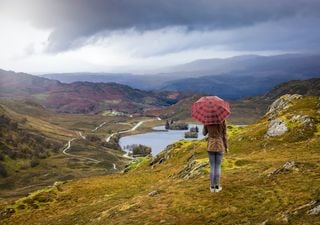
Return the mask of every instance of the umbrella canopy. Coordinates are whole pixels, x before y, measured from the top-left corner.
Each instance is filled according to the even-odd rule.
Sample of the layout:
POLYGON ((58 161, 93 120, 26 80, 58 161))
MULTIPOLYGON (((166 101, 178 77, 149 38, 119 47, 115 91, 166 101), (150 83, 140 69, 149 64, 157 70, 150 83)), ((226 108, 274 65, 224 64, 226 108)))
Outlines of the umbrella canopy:
POLYGON ((216 96, 206 96, 202 97, 192 105, 192 117, 196 119, 205 125, 222 123, 230 114, 230 108, 229 103, 220 98, 216 96))

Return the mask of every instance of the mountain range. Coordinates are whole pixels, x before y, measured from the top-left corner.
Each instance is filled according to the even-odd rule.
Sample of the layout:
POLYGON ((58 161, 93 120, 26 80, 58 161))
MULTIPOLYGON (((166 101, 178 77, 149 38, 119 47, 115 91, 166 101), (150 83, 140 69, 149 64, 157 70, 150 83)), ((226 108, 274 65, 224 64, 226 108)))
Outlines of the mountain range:
POLYGON ((247 96, 263 95, 275 85, 291 80, 299 80, 308 79, 314 77, 320 77, 320 55, 294 54, 284 54, 286 55, 266 56, 248 55, 222 59, 204 59, 173 67, 160 69, 157 73, 140 75, 126 74, 92 73, 75 73, 47 74, 42 76, 44 77, 57 80, 68 83, 78 81, 103 82, 114 82, 128 85, 132 87, 147 90, 173 91, 199 93, 199 94, 218 95, 227 99, 240 99, 247 96))
POLYGON ((29 98, 45 106, 58 112, 75 113, 95 113, 107 110, 113 110, 130 113, 140 113, 149 108, 167 106, 177 102, 182 96, 180 93, 167 91, 160 92, 146 91, 135 89, 123 84, 111 83, 102 83, 76 82, 69 84, 62 83, 57 81, 24 73, 17 73, 10 71, 0 70, 0 97, 13 98, 29 98))

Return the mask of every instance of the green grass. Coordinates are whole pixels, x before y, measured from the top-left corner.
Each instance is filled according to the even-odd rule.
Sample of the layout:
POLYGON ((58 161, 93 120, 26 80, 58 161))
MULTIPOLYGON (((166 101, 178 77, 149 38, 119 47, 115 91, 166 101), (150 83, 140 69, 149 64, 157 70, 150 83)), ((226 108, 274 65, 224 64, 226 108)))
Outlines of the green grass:
POLYGON ((151 159, 151 157, 149 156, 145 156, 147 157, 137 157, 132 161, 131 161, 129 165, 131 171, 132 170, 137 169, 139 167, 145 166, 146 164, 150 163, 151 159))
MULTIPOLYGON (((139 158, 131 163, 129 172, 124 174, 120 173, 73 180, 61 185, 61 191, 57 191, 53 201, 48 204, 39 205, 38 210, 30 207, 20 210, 8 218, 2 220, 0 224, 49 224, 61 225, 76 224, 184 224, 260 224, 265 221, 269 224, 318 224, 319 216, 313 216, 306 214, 311 207, 300 208, 312 201, 319 201, 320 197, 320 138, 316 133, 300 140, 295 137, 295 129, 291 129, 283 136, 270 138, 265 136, 268 125, 267 118, 263 118, 256 123, 245 127, 228 127, 230 152, 224 156, 221 181, 223 188, 221 193, 210 193, 209 188, 209 166, 203 167, 200 172, 188 179, 180 178, 176 176, 181 171, 185 169, 187 165, 194 161, 198 164, 208 161, 206 146, 206 141, 196 141, 182 140, 171 145, 158 157, 166 157, 165 161, 160 164, 149 165, 150 158, 139 158), (292 160, 296 161, 296 166, 291 170, 270 176, 269 174, 279 168, 285 163, 292 160), (150 191, 158 190, 158 195, 149 196, 150 191), (283 215, 287 215, 289 222, 284 222, 283 215)), ((316 127, 319 127, 319 115, 315 113, 314 106, 320 101, 312 97, 307 97, 294 103, 292 107, 279 116, 289 118, 293 114, 303 113, 315 119, 316 127)), ((17 207, 23 200, 21 199, 7 206, 17 207)), ((33 194, 28 197, 37 195, 33 194)))
POLYGON ((57 192, 59 191, 59 188, 55 186, 51 187, 48 187, 34 192, 23 198, 22 198, 15 202, 15 204, 10 206, 10 208, 12 208, 17 212, 20 210, 38 209, 39 208, 47 205, 56 201, 57 192))

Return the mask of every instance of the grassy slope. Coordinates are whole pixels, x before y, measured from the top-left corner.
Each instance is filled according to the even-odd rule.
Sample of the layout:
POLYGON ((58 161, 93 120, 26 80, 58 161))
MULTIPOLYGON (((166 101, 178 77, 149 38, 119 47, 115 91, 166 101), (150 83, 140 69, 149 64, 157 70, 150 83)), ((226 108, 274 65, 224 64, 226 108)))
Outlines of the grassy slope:
MULTIPOLYGON (((12 159, 5 155, 4 160, 0 162, 6 169, 8 173, 8 177, 0 177, 0 196, 20 196, 44 186, 51 184, 58 180, 99 175, 103 175, 114 172, 112 163, 116 163, 118 169, 122 169, 129 160, 122 158, 122 151, 111 149, 102 145, 107 134, 112 131, 128 129, 129 125, 116 124, 126 118, 83 115, 61 114, 54 113, 31 101, 9 101, 1 100, 0 115, 4 115, 18 124, 18 130, 7 130, 0 142, 5 142, 7 146, 15 151, 20 151, 24 147, 31 151, 29 152, 34 152, 33 146, 26 146, 30 143, 26 143, 16 137, 26 134, 31 134, 40 135, 46 138, 48 142, 55 142, 58 144, 52 149, 46 149, 46 146, 40 143, 36 143, 38 148, 49 151, 50 155, 49 157, 39 159, 40 164, 32 168, 30 164, 32 156, 28 156, 25 158, 12 159), (76 155, 90 157, 102 161, 102 163, 96 164, 66 156, 62 154, 62 150, 67 141, 74 137, 79 138, 73 142, 69 152, 76 155), (82 131, 83 134, 89 134, 94 135, 102 140, 99 142, 92 142, 80 139, 78 131, 82 131), (104 121, 108 123, 100 129, 94 132, 92 130, 104 121), (14 146, 5 140, 7 136, 13 137, 14 146)), ((137 121, 129 121, 134 125, 137 121)), ((1 145, 0 153, 4 150, 1 145)))
MULTIPOLYGON (((258 224, 267 220, 267 224, 319 224, 319 216, 307 215, 308 207, 297 209, 313 200, 320 201, 320 181, 319 177, 320 169, 320 129, 319 125, 320 115, 315 110, 320 107, 320 100, 315 97, 306 97, 301 100, 296 100, 295 104, 284 112, 280 117, 287 119, 293 114, 309 115, 313 118, 317 126, 306 138, 297 138, 299 126, 290 126, 289 132, 282 137, 268 138, 264 137, 267 127, 267 118, 263 118, 256 123, 245 128, 229 127, 231 153, 225 156, 223 164, 223 174, 222 179, 223 191, 219 193, 209 193, 209 186, 208 165, 193 173, 191 179, 184 179, 176 176, 186 165, 194 160, 198 163, 207 161, 206 145, 205 141, 180 141, 170 146, 163 154, 170 157, 162 164, 149 165, 150 159, 146 158, 139 164, 134 165, 132 170, 125 174, 118 174, 74 180, 29 196, 10 206, 18 211, 9 218, 1 220, 0 224, 154 224, 258 224), (296 167, 292 170, 267 177, 269 173, 280 167, 286 162, 291 160, 296 160, 296 167), (155 189, 160 193, 152 197, 147 194, 155 189), (41 199, 41 194, 47 197, 41 199), (288 223, 285 219, 287 214, 288 223)), ((10 204, 7 200, 1 204, 10 204)))

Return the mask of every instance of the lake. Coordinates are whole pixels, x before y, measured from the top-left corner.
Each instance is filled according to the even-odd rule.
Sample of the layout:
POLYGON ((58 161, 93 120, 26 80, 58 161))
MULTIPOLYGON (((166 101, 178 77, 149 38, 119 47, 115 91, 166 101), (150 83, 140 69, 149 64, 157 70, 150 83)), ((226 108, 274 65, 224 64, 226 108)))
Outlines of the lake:
MULTIPOLYGON (((166 131, 164 126, 158 126, 153 128, 153 130, 155 131, 142 134, 127 136, 120 138, 119 143, 122 149, 126 151, 125 146, 131 145, 134 144, 141 144, 152 148, 152 152, 153 157, 163 150, 169 145, 177 141, 185 139, 183 134, 188 130, 170 130, 166 131)), ((198 138, 188 138, 188 140, 198 140, 204 138, 203 134, 202 136, 202 131, 203 125, 195 124, 189 124, 189 129, 194 126, 198 126, 199 129, 198 138)))

